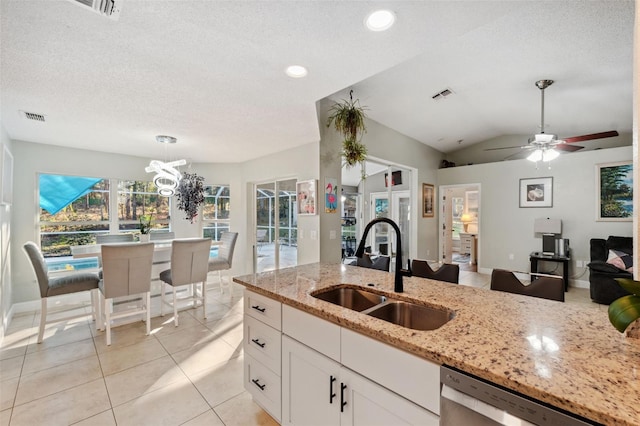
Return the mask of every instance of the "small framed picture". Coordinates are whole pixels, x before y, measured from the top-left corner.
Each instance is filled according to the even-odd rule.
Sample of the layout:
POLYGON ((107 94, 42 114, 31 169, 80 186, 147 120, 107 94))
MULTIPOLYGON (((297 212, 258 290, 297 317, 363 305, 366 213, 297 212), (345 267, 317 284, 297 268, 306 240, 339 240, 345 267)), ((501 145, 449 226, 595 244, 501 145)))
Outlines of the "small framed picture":
POLYGON ((297 201, 297 215, 315 215, 317 210, 317 189, 316 180, 309 180, 305 181, 299 181, 296 183, 297 201))
POLYGON ((434 217, 435 205, 434 185, 425 183, 423 183, 423 217, 434 217))
POLYGON ((633 221, 633 166, 631 161, 625 161, 623 162, 596 164, 596 186, 597 196, 596 221, 633 221))
POLYGON ((553 177, 544 177, 542 178, 528 178, 520 179, 520 208, 553 207, 553 177))

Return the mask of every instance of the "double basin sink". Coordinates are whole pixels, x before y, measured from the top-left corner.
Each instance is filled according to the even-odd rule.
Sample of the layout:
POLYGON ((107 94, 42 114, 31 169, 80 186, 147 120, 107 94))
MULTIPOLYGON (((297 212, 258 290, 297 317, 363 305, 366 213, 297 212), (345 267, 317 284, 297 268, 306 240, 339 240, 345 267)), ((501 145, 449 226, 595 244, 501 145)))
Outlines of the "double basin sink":
POLYGON ((319 291, 311 296, 330 303, 344 307, 397 325, 416 330, 434 330, 440 327, 453 318, 453 312, 447 310, 434 308, 410 302, 392 299, 385 296, 362 289, 347 287, 340 287, 319 291))

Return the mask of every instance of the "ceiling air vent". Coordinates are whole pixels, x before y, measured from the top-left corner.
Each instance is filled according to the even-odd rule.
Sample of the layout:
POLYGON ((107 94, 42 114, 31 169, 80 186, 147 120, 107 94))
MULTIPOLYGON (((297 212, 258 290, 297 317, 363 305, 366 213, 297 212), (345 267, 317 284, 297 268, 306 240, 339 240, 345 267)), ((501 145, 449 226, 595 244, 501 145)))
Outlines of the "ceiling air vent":
POLYGON ((24 111, 20 111, 26 119, 35 121, 44 122, 45 122, 45 116, 41 114, 33 113, 24 111))
POLYGON ((440 100, 445 98, 453 94, 454 93, 451 89, 447 88, 439 92, 432 96, 432 99, 436 100, 440 100))
POLYGON ((99 14, 107 17, 114 20, 118 20, 122 6, 123 0, 68 0, 74 3, 80 5, 85 8, 87 8, 99 14))

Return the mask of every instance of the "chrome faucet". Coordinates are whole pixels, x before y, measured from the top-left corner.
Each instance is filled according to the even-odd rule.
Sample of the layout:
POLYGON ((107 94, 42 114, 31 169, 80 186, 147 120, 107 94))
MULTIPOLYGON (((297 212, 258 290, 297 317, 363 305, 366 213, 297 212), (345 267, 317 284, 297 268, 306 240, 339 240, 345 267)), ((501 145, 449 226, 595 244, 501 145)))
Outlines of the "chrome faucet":
POLYGON ((402 268, 402 249, 400 229, 396 223, 390 219, 382 217, 374 219, 366 225, 363 235, 355 255, 358 258, 362 258, 364 254, 366 239, 371 227, 377 223, 383 222, 392 226, 396 234, 396 259, 395 270, 394 291, 399 293, 403 292, 403 276, 411 276, 411 272, 410 269, 404 270, 402 268))

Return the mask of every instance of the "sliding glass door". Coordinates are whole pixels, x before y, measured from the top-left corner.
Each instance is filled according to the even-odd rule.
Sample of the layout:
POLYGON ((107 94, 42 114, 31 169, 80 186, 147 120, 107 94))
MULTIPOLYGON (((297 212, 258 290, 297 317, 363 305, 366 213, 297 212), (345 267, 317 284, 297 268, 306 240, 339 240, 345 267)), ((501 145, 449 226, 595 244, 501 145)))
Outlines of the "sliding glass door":
POLYGON ((254 272, 262 272, 297 265, 297 227, 295 178, 264 183, 255 185, 255 234, 254 257, 254 272))

